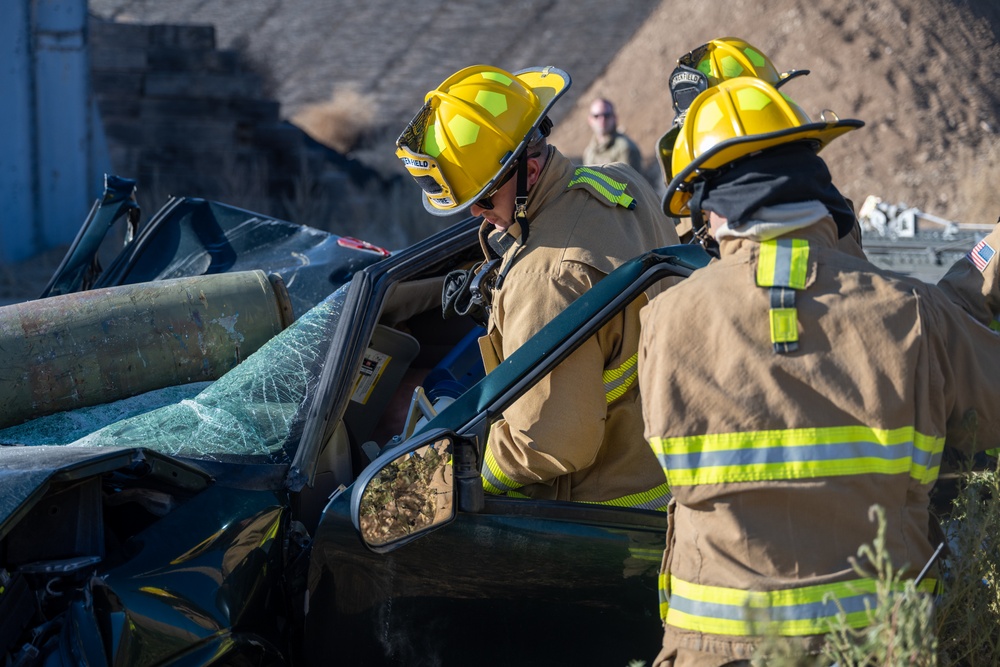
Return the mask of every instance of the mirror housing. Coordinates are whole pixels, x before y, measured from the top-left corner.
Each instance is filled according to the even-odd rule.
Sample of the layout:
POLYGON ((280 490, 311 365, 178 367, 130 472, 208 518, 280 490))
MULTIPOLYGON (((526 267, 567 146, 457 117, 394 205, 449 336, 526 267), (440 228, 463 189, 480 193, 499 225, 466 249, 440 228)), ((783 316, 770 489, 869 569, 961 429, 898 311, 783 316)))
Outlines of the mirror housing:
MULTIPOLYGON (((371 464, 358 479, 352 494, 352 519, 365 546, 376 552, 388 552, 453 521, 458 509, 458 470, 467 466, 456 462, 455 451, 463 452, 471 447, 451 431, 434 430, 417 436, 400 446, 388 449, 371 464)), ((461 459, 469 456, 463 453, 461 459)))

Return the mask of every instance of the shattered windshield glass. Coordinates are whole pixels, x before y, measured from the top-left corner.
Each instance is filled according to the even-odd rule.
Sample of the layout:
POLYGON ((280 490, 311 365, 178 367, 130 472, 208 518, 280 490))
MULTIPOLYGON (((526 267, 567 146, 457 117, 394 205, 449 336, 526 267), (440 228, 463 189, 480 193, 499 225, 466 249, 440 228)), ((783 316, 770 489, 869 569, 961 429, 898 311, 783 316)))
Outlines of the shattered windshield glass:
MULTIPOLYGON (((347 286, 345 285, 308 312, 232 370, 194 395, 181 389, 173 393, 175 402, 109 424, 71 441, 66 435, 78 436, 81 425, 89 419, 99 423, 99 411, 92 408, 55 415, 0 432, 0 441, 24 444, 69 444, 81 446, 143 447, 167 454, 202 459, 231 460, 235 457, 266 456, 274 463, 287 463, 293 455, 310 403, 314 399, 323 362, 342 312, 347 286), (55 422, 67 426, 62 438, 51 433, 55 422)), ((127 408, 117 408, 117 414, 127 413, 127 408)))

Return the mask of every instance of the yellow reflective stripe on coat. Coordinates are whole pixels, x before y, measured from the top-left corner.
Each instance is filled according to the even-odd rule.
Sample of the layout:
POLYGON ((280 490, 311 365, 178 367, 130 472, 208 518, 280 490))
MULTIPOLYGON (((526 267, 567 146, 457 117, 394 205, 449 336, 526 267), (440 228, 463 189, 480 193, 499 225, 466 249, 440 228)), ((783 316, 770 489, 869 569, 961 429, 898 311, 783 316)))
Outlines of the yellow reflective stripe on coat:
POLYGON ((804 289, 806 286, 809 250, 808 242, 802 239, 786 238, 763 241, 760 246, 756 277, 757 285, 761 287, 788 287, 794 289, 804 289))
POLYGON ((637 377, 637 352, 616 368, 603 371, 603 379, 606 395, 606 399, 609 404, 626 393, 632 387, 637 377))
POLYGON ((670 580, 670 575, 661 571, 658 576, 658 592, 660 616, 661 621, 665 622, 669 612, 669 588, 668 584, 670 580))
POLYGON ((602 196, 610 202, 625 208, 634 208, 634 199, 625 193, 627 184, 615 180, 597 170, 586 167, 580 167, 575 170, 573 177, 567 185, 567 189, 584 184, 589 185, 593 191, 602 196))
POLYGON ((506 475, 495 458, 491 450, 487 445, 484 457, 484 463, 481 474, 485 492, 494 495, 503 495, 510 491, 521 487, 522 485, 506 475))
POLYGON ((614 499, 601 501, 578 501, 588 504, 592 504, 660 511, 666 511, 671 498, 670 488, 668 484, 664 483, 650 490, 614 499))
MULTIPOLYGON (((665 511, 672 497, 667 482, 648 490, 622 497, 601 501, 577 501, 589 504, 652 510, 657 511, 665 511)), ((517 491, 522 485, 505 474, 488 446, 484 458, 484 463, 481 475, 483 483, 484 492, 493 495, 505 495, 509 497, 526 498, 527 496, 517 491)))
POLYGON ((795 290, 805 289, 808 273, 809 246, 807 241, 801 239, 781 238, 762 242, 759 251, 756 278, 757 286, 770 288, 769 329, 774 352, 784 354, 796 351, 798 347, 798 330, 797 309, 795 305, 795 290))
MULTIPOLYGON (((670 576, 669 601, 665 623, 678 628, 705 633, 735 636, 761 635, 771 633, 787 636, 826 634, 839 615, 843 614, 847 625, 855 629, 870 624, 869 611, 877 606, 876 581, 867 577, 837 583, 770 591, 751 591, 695 584, 670 576)), ((926 578, 917 587, 921 592, 933 594, 937 584, 936 580, 926 578)), ((901 592, 908 582, 900 582, 895 590, 901 592)))
POLYGON ((673 488, 703 484, 789 480, 864 474, 908 474, 922 484, 932 483, 938 476, 945 438, 917 433, 913 427, 888 430, 856 426, 795 429, 651 439, 650 443, 673 488))

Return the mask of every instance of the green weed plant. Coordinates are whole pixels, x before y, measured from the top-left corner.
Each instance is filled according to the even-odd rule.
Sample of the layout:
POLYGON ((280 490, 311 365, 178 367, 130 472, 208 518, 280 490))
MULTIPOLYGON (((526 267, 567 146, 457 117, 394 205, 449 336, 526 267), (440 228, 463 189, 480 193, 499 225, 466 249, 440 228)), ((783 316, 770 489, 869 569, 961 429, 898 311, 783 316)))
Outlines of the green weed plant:
POLYGON ((821 656, 806 656, 780 637, 770 636, 764 638, 753 661, 756 666, 781 667, 801 667, 817 665, 844 667, 978 667, 1000 666, 1000 479, 997 469, 961 473, 956 495, 939 518, 946 537, 946 548, 931 574, 941 581, 940 594, 933 596, 919 591, 911 578, 917 573, 899 569, 891 563, 885 547, 885 513, 882 507, 872 506, 871 516, 878 526, 876 539, 858 550, 858 562, 866 562, 877 577, 876 605, 868 610, 869 623, 863 628, 850 628, 843 611, 828 635, 821 656))

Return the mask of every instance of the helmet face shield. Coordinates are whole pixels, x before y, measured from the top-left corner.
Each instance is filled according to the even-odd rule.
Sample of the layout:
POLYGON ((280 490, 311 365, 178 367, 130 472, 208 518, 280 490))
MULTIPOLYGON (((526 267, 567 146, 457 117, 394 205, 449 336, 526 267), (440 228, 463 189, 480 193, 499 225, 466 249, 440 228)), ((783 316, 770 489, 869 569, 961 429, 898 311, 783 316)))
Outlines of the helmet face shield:
POLYGON ((418 112, 406 127, 396 142, 396 153, 409 173, 425 193, 428 203, 438 209, 445 210, 452 208, 456 205, 451 187, 447 181, 436 159, 425 152, 427 133, 434 131, 434 126, 427 123, 433 112, 432 105, 428 103, 418 112))
POLYGON ((665 133, 659 140, 657 144, 657 155, 665 185, 669 184, 673 177, 672 162, 672 156, 676 140, 680 131, 681 124, 675 124, 672 128, 665 133))
MULTIPOLYGON (((711 43, 707 43, 695 48, 677 59, 677 64, 693 69, 699 69, 699 65, 702 65, 706 58, 711 43)), ((709 73, 708 71, 700 70, 707 76, 709 73)))
POLYGON ((438 209, 445 210, 452 208, 456 205, 451 190, 436 160, 428 155, 413 152, 408 146, 397 145, 396 155, 400 158, 407 170, 424 192, 428 201, 438 209))

